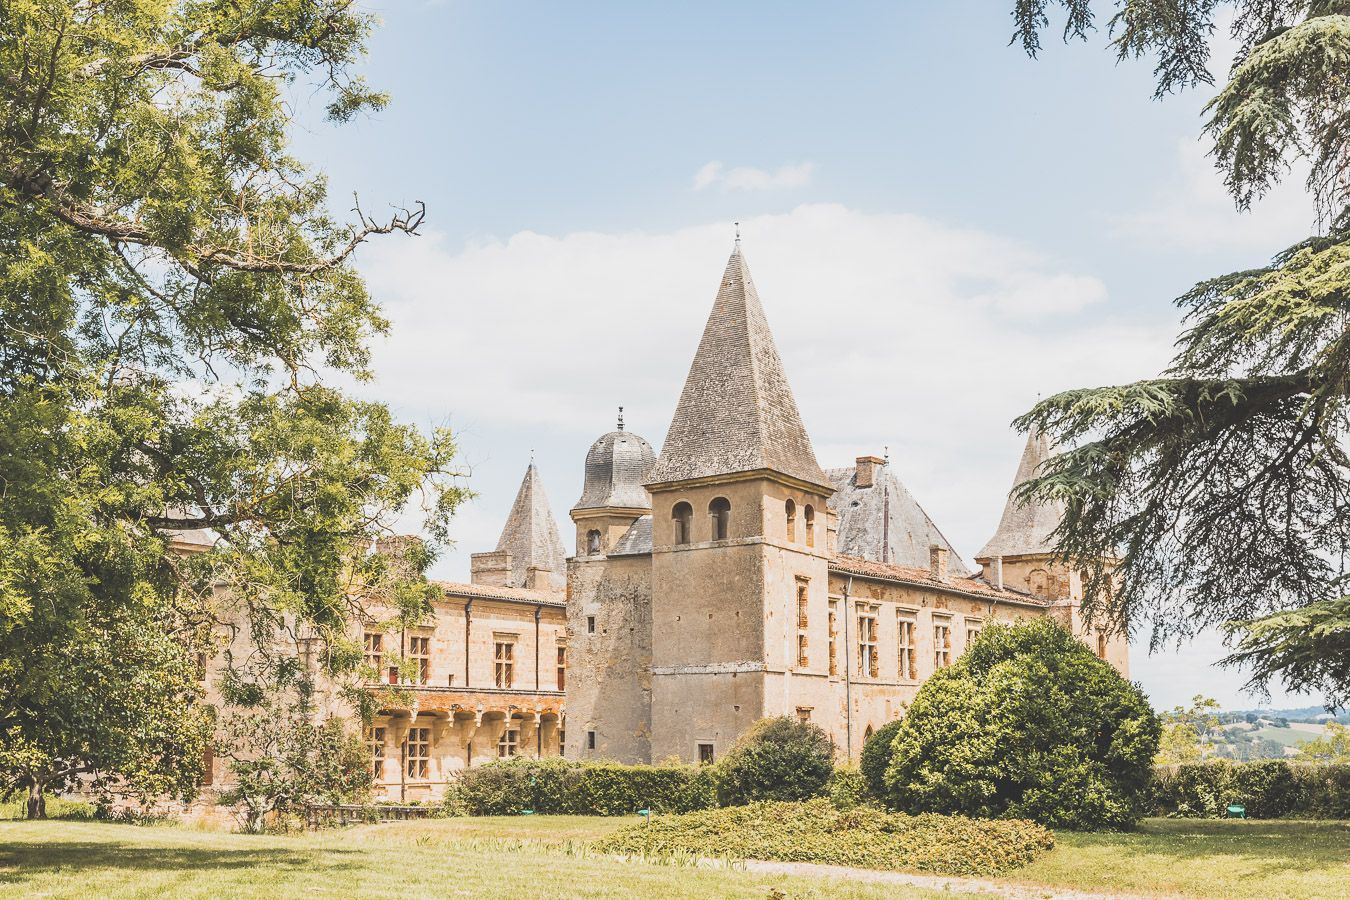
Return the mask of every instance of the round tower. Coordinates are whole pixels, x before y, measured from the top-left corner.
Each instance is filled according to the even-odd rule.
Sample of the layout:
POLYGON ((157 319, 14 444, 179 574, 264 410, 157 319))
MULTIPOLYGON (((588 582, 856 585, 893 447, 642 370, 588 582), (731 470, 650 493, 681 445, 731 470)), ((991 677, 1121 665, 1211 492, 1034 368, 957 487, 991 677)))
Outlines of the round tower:
POLYGON ((651 512, 651 499, 643 483, 656 458, 651 445, 639 435, 624 430, 621 407, 617 430, 607 433, 594 442, 586 455, 584 489, 581 497, 570 512, 577 527, 576 555, 580 557, 605 555, 639 518, 651 512))

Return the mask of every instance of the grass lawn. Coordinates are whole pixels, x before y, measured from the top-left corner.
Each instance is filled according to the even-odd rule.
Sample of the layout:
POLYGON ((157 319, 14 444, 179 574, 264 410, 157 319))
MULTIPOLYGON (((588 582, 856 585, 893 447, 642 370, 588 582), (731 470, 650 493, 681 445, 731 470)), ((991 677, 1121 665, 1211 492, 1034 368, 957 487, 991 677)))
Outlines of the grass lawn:
POLYGON ((1126 834, 1087 834, 1057 833, 1057 849, 1004 880, 1094 891, 1232 898, 1350 898, 1350 821, 1284 821, 1147 819, 1138 832, 1126 834))
MULTIPOLYGON (((416 821, 292 836, 257 837, 168 826, 142 827, 76 821, 0 822, 0 895, 64 897, 348 896, 405 898, 421 896, 526 897, 766 897, 774 888, 788 897, 913 898, 940 896, 919 889, 595 858, 582 845, 632 820, 583 817, 541 816, 416 821)), ((1000 881, 1088 891, 1205 897, 1350 898, 1350 823, 1149 820, 1138 833, 1097 835, 1059 834, 1055 851, 1000 881)))
POLYGON ((766 898, 774 889, 791 898, 938 898, 939 893, 886 885, 847 884, 742 871, 697 868, 590 857, 576 851, 577 842, 623 824, 624 820, 542 816, 531 818, 426 821, 369 826, 295 836, 251 836, 170 826, 136 826, 74 821, 0 821, 0 896, 106 898, 139 897, 342 897, 607 898, 766 898))

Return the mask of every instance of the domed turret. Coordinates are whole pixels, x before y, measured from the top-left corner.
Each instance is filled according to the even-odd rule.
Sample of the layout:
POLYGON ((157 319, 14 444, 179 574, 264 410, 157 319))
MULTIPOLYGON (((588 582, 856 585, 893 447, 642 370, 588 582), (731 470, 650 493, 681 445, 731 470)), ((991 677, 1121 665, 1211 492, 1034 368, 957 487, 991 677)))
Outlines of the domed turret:
POLYGON ((585 479, 583 493, 574 510, 609 508, 649 510, 651 504, 649 495, 642 483, 655 461, 655 454, 650 444, 640 436, 623 430, 620 417, 620 429, 603 435, 590 447, 585 460, 585 479))
POLYGON ((651 498, 643 484, 656 459, 652 446, 642 437, 624 430, 621 407, 617 430, 604 435, 594 442, 586 456, 583 494, 570 513, 577 526, 577 556, 603 556, 651 506, 651 498))

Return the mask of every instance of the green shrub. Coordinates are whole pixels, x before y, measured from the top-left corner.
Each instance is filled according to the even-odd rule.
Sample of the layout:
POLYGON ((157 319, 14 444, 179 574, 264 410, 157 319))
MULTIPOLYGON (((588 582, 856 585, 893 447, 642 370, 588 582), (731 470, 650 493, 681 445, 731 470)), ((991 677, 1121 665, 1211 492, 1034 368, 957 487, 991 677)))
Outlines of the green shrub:
POLYGON ((1289 763, 1283 760, 1267 760, 1239 763, 1216 759, 1208 762, 1158 767, 1153 780, 1152 799, 1155 814, 1182 818, 1220 818, 1226 816, 1228 805, 1242 805, 1250 818, 1350 818, 1350 766, 1289 763))
POLYGON ((834 746, 829 736, 818 726, 785 716, 762 719, 748 729, 716 767, 717 797, 721 805, 730 806, 765 800, 798 801, 822 795, 833 772, 834 746))
POLYGON ((902 722, 899 719, 885 725, 874 733, 865 741, 861 754, 859 768, 868 790, 874 798, 881 798, 886 794, 885 773, 891 762, 894 740, 902 722))
POLYGON ((556 758, 541 760, 517 758, 467 769, 447 790, 444 804, 449 814, 486 815, 509 815, 528 808, 539 814, 624 815, 646 808, 661 812, 683 812, 713 805, 712 775, 704 768, 689 766, 647 766, 597 762, 576 762, 556 758))
POLYGON ((1046 828, 1021 820, 982 821, 964 817, 929 814, 909 816, 866 806, 841 811, 823 798, 803 803, 767 802, 653 819, 648 825, 637 825, 618 830, 592 846, 601 852, 652 855, 676 855, 818 863, 895 870, 908 870, 951 875, 995 875, 1027 864, 1054 845, 1053 835, 1046 828))
POLYGON ((850 766, 840 766, 835 769, 826 785, 826 794, 836 809, 847 810, 866 802, 870 796, 861 773, 857 768, 850 766))
POLYGON ((987 627, 956 663, 935 673, 919 690, 896 734, 884 800, 894 808, 914 812, 956 813, 984 818, 1027 818, 1055 828, 1096 829, 1131 827, 1147 810, 1154 758, 1158 749, 1160 725, 1142 692, 1055 622, 1045 619, 987 627))

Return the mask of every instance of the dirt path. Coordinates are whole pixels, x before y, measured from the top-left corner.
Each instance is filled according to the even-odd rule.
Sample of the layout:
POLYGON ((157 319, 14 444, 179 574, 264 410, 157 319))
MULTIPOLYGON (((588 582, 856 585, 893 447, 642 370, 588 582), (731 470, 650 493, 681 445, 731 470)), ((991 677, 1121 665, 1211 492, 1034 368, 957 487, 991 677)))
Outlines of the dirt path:
POLYGON ((735 864, 748 871, 832 879, 842 879, 889 884, 899 884, 955 894, 971 894, 1001 897, 1013 900, 1129 900, 1139 895, 1093 893, 1048 887, 1013 885, 968 877, 919 875, 821 864, 756 861, 745 861, 735 864))

